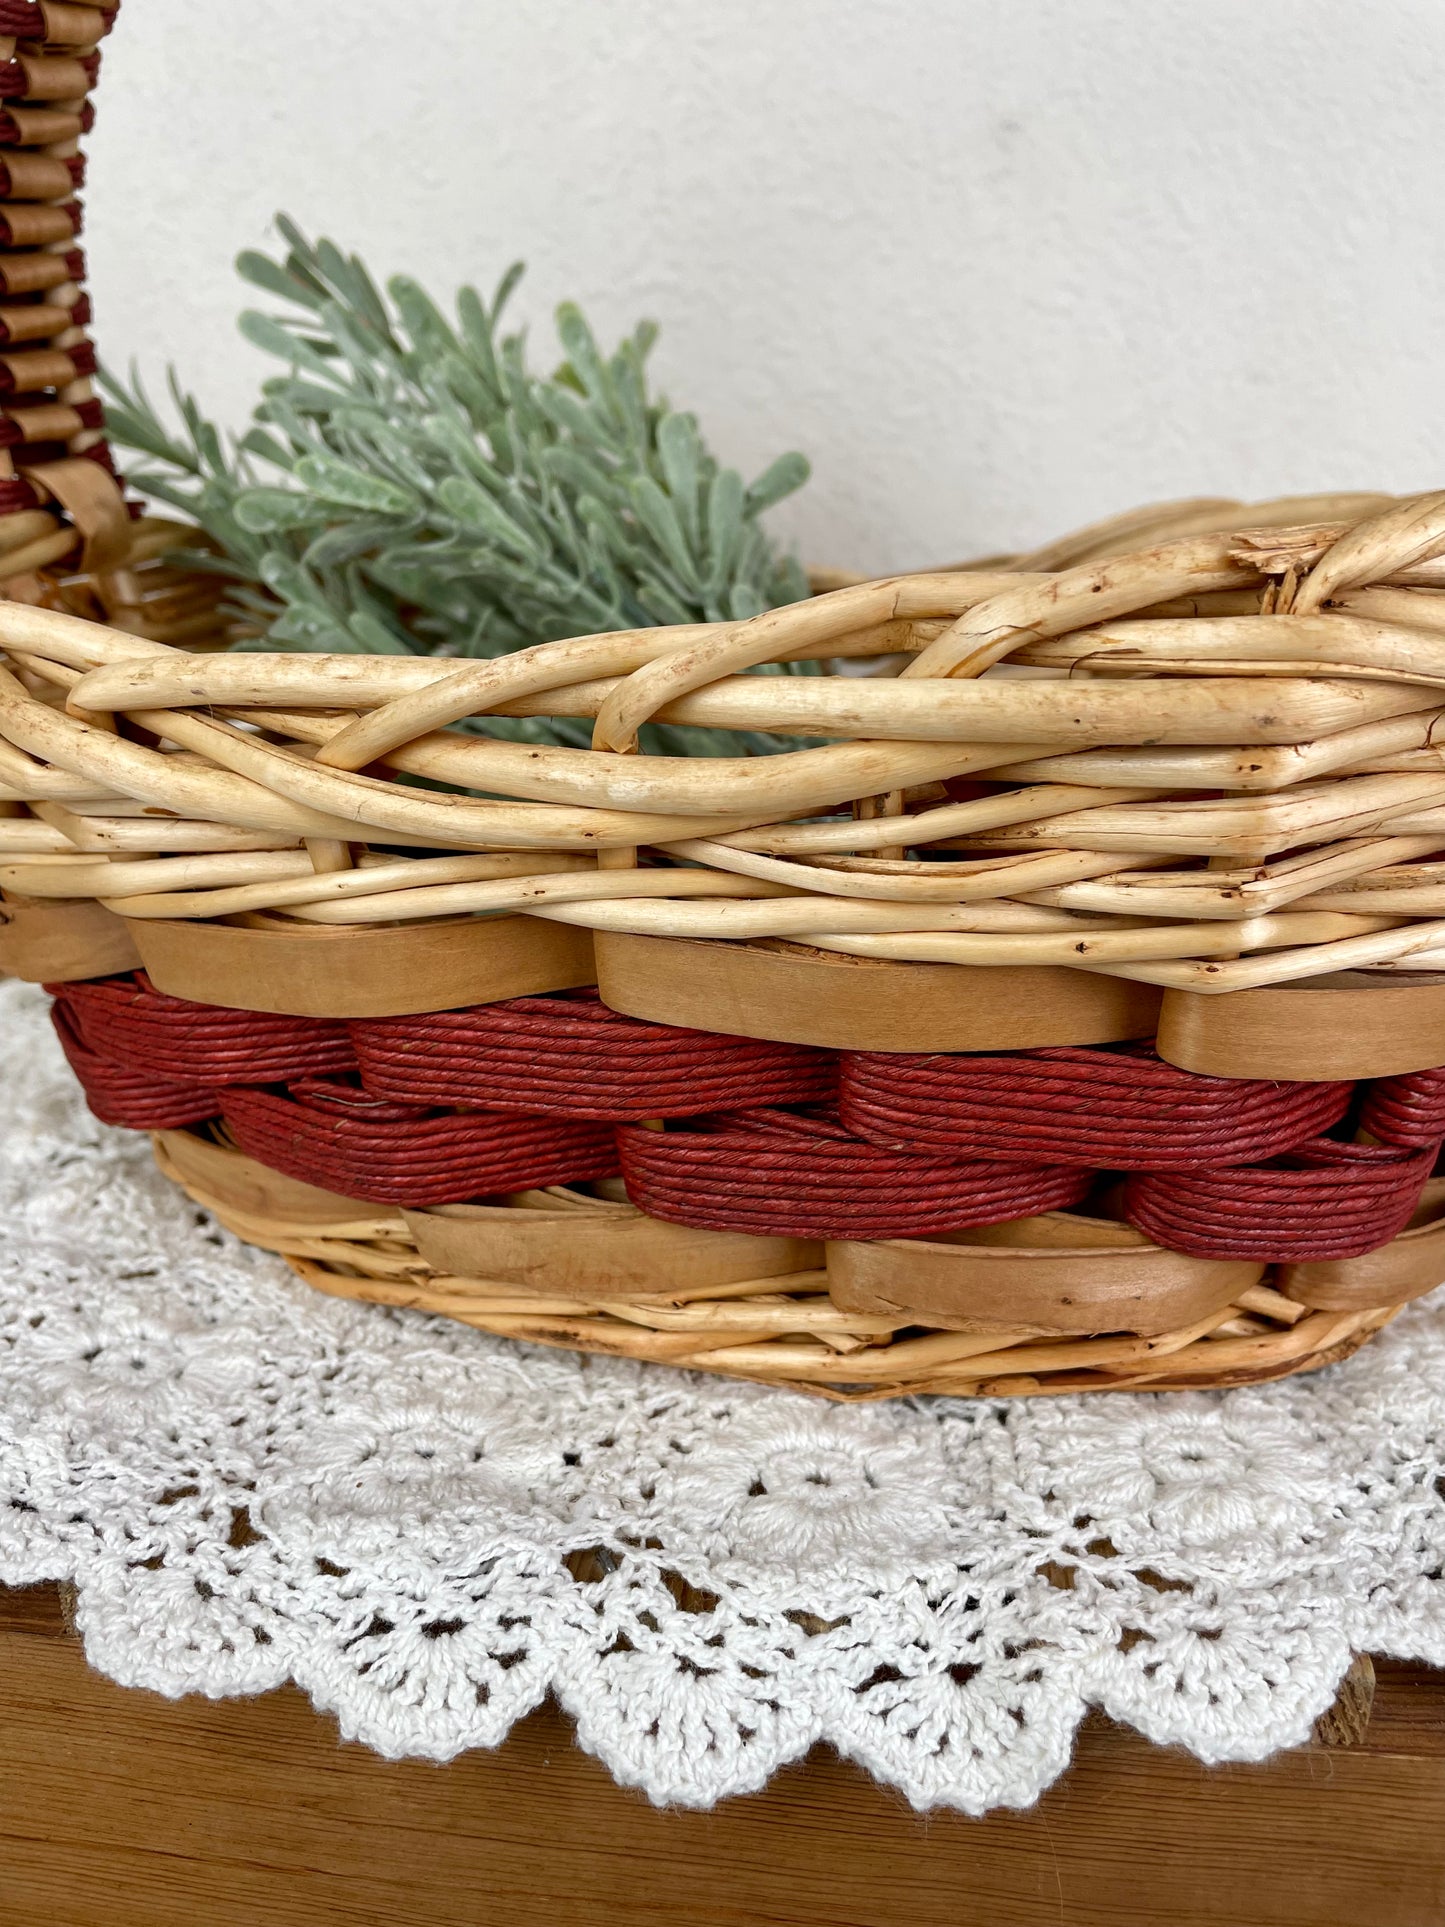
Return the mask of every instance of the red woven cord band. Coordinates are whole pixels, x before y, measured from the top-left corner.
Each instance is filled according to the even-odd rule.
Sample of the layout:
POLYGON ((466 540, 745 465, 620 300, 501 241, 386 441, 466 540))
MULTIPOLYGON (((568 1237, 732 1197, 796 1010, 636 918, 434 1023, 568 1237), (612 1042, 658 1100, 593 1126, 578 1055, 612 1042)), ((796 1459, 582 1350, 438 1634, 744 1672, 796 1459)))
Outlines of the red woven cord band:
POLYGON ((850 1131, 889 1148, 1017 1162, 1065 1162, 1131 1170, 1161 1170, 1241 1164, 1272 1156, 1325 1131, 1345 1114, 1354 1088, 1350 1082, 1286 1083, 1202 1076, 1161 1063, 1150 1044, 1115 1049, 1062 1047, 995 1055, 842 1054, 839 1114, 850 1131))
POLYGON ((325 1189, 369 1201, 419 1206, 463 1201, 614 1175, 619 1167, 611 1130, 586 1122, 483 1113, 443 1114, 375 1099, 350 1084, 310 1079, 293 1083, 287 1095, 249 1088, 220 1092, 222 1115, 241 1149, 272 1168, 325 1189))
POLYGON ((834 1096, 836 1059, 829 1052, 647 1022, 610 1011, 592 991, 569 995, 522 998, 440 1014, 352 1022, 350 1032, 363 1083, 374 1094, 413 1102, 460 1104, 503 1110, 610 1121, 690 1116, 734 1107, 819 1102, 834 1096))
POLYGON ((844 1054, 840 1113, 826 1108, 836 1067, 831 1053, 642 1022, 606 1010, 591 992, 522 999, 433 1016, 340 1023, 211 1007, 163 995, 142 974, 51 987, 60 1039, 98 1117, 133 1129, 175 1128, 225 1113, 241 1148, 277 1170, 351 1196, 384 1203, 449 1203, 624 1172, 633 1201, 654 1216, 700 1227, 815 1238, 925 1237, 1078 1204, 1100 1167, 1127 1172, 1125 1215, 1160 1244, 1199 1255, 1283 1261, 1358 1255, 1390 1240, 1409 1220, 1445 1129, 1445 1068, 1364 1084, 1360 1124, 1379 1144, 1341 1144, 1321 1135, 1346 1114, 1353 1086, 1203 1078, 1160 1063, 1149 1046, 1051 1050, 989 1055, 844 1054), (692 1121, 663 1133, 635 1128, 639 1117, 692 1121))
MULTIPOLYGON (((16 459, 25 463, 38 465, 65 459, 74 459, 95 462, 119 481, 113 456, 107 444, 100 441, 73 453, 62 440, 46 442, 17 442, 11 445, 17 449, 16 459)), ((6 406, 15 407, 13 401, 9 401, 6 406)))
POLYGON ((1401 1147, 1422 1147, 1445 1139, 1445 1067, 1374 1080, 1363 1086, 1359 1121, 1361 1129, 1385 1144, 1401 1147))
POLYGON ((626 1125, 617 1130, 623 1174, 632 1202, 654 1217, 705 1228, 818 1239, 862 1239, 928 1235, 1016 1218, 1077 1203, 1089 1190, 1094 1173, 1074 1168, 944 1161, 884 1151, 861 1142, 831 1118, 761 1109, 737 1112, 664 1133, 626 1125))
POLYGON ((142 970, 132 974, 89 982, 47 985, 94 1053, 120 1065, 146 1069, 164 1078, 211 1085, 266 1084, 299 1077, 349 1071, 355 1064, 345 1024, 309 1018, 235 1010, 186 1001, 156 991, 142 970))
POLYGON ((1406 1228, 1435 1160, 1437 1145, 1419 1151, 1318 1140, 1299 1147, 1269 1165, 1178 1173, 1148 1173, 1130 1177, 1124 1191, 1125 1218, 1157 1243, 1192 1255, 1290 1262, 1357 1256, 1380 1247, 1406 1228))
POLYGON ((215 1117, 220 1109, 216 1092, 195 1085, 169 1081, 138 1067, 121 1065, 92 1051, 75 1026, 70 1008, 57 1002, 50 1013, 67 1061, 84 1091, 91 1112, 104 1123, 139 1130, 177 1129, 215 1117))
POLYGON ((19 477, 0 480, 0 516, 7 516, 38 507, 40 497, 27 481, 19 477))

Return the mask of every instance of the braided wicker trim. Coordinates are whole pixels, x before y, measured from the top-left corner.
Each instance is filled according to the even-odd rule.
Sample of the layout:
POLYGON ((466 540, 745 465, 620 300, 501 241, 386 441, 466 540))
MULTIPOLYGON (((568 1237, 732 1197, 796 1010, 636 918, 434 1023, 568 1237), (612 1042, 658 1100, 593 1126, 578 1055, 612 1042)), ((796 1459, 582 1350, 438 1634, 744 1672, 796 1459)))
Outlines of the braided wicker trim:
POLYGON ((103 434, 102 413, 91 382, 96 366, 94 347, 84 332, 91 319, 81 252, 74 245, 84 221, 78 194, 85 170, 76 142, 93 124, 91 93, 100 74, 99 40, 111 29, 116 4, 78 5, 59 0, 0 0, 0 267, 0 577, 21 579, 36 594, 34 572, 67 560, 83 569, 114 570, 131 546, 130 517, 103 434))
POLYGON ((514 913, 598 931, 705 940, 797 939, 843 955, 988 967, 1061 966, 1204 995, 1313 980, 1345 970, 1430 972, 1445 964, 1445 772, 1440 759, 1439 597, 1419 592, 1445 580, 1445 493, 1395 502, 1337 497, 1338 519, 1291 526, 1297 503, 1237 511, 1244 519, 1118 555, 1102 545, 1076 566, 932 573, 843 588, 749 621, 571 639, 461 666, 421 657, 197 655, 32 608, 0 608, 0 642, 19 675, 0 669, 0 794, 32 811, 0 822, 0 888, 37 897, 95 897, 138 925, 268 914, 299 927, 386 925, 514 913), (823 746, 764 757, 638 757, 637 730, 651 718, 823 738, 823 746), (458 734, 448 725, 486 714, 593 716, 594 748, 579 751, 458 734), (742 673, 802 658, 820 663, 813 677, 742 673), (883 675, 842 675, 842 658, 873 659, 883 675), (108 715, 133 719, 132 736, 95 725, 108 715))

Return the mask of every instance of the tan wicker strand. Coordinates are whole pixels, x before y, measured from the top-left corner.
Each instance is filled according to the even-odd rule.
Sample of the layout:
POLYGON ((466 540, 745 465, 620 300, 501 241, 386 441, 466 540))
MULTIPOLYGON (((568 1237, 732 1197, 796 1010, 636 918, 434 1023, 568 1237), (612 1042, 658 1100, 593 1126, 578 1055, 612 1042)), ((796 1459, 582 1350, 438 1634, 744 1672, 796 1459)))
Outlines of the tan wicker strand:
POLYGON ((10 813, 0 820, 4 889, 85 896, 142 926, 264 915, 314 932, 521 914, 606 934, 734 944, 802 940, 822 953, 958 968, 1066 968, 1212 995, 1354 970, 1436 969, 1445 957, 1445 892, 1430 861, 1445 845, 1445 756, 1433 743, 1445 715, 1445 616, 1411 622, 1398 600, 1445 571, 1445 497, 1328 499, 1334 521, 1281 523, 1299 504, 1254 506, 1247 527, 1164 528, 1224 512, 1214 503, 1134 520, 1164 538, 1137 552, 1095 548, 1063 569, 945 571, 846 586, 747 621, 566 640, 460 668, 422 658, 214 656, 28 605, 0 608, 0 772, 10 813), (637 756, 637 731, 652 717, 812 738, 769 757, 637 756), (449 723, 490 712, 592 716, 596 749, 576 750, 453 733, 449 723), (763 678, 745 671, 810 655, 821 674, 763 678), (895 673, 858 678, 845 661, 872 657, 895 673), (265 861, 196 869, 197 859, 229 854, 265 861), (108 725, 122 716, 158 745, 108 725))

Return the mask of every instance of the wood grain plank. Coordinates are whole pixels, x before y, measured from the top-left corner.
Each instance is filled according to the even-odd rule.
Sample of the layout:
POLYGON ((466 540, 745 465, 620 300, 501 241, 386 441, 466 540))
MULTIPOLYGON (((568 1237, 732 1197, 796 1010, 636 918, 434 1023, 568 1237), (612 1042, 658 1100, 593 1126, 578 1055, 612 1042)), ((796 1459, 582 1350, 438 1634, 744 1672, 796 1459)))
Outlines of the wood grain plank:
POLYGON ((73 1637, 73 1589, 53 1583, 19 1588, 0 1588, 0 1632, 49 1637, 73 1637))
POLYGON ((119 1688, 87 1668, 51 1588, 50 1598, 6 1599, 0 1621, 0 1909, 6 1927, 549 1927, 578 1920, 594 1927, 1056 1927, 1358 1927, 1438 1927, 1445 1914, 1445 1695, 1438 1675, 1381 1666, 1375 1715, 1362 1745, 1306 1748, 1259 1766, 1210 1769, 1093 1716, 1083 1726, 1073 1768, 1032 1810, 973 1820, 947 1813, 922 1816, 822 1748, 765 1790, 705 1814, 657 1811, 577 1749, 564 1716, 546 1708, 522 1723, 498 1752, 470 1754, 447 1767, 387 1762, 337 1736, 294 1689, 246 1702, 177 1701, 119 1688))

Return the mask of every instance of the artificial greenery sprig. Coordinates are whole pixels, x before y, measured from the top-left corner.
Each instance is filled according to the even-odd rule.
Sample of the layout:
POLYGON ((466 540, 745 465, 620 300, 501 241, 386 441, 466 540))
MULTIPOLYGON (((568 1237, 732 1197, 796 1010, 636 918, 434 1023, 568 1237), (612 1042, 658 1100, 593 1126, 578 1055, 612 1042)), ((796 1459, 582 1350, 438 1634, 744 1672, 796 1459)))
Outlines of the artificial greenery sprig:
MULTIPOLYGON (((135 488, 191 517, 220 550, 187 552, 190 565, 225 573, 251 648, 492 656, 538 641, 652 624, 740 619, 808 593, 800 566, 771 545, 758 518, 808 477, 804 457, 785 453, 749 486, 708 452, 693 415, 674 411, 648 388, 646 361, 657 330, 645 322, 608 358, 575 305, 558 308, 555 321, 567 360, 550 378, 528 368, 524 336, 500 333, 501 316, 523 270, 510 268, 489 304, 464 287, 452 322, 412 279, 393 277, 384 298, 361 261, 277 218, 288 249, 283 261, 244 252, 236 265, 247 281, 291 305, 285 314, 245 312, 241 332, 286 369, 264 382, 250 429, 237 441, 223 437, 173 375, 169 384, 180 426, 167 427, 133 370, 129 385, 107 376, 109 432, 148 461, 128 472, 135 488)), ((651 746, 681 754, 781 748, 777 739, 734 732, 659 730, 651 746)), ((488 730, 533 740, 586 741, 586 724, 488 718, 488 730)))

